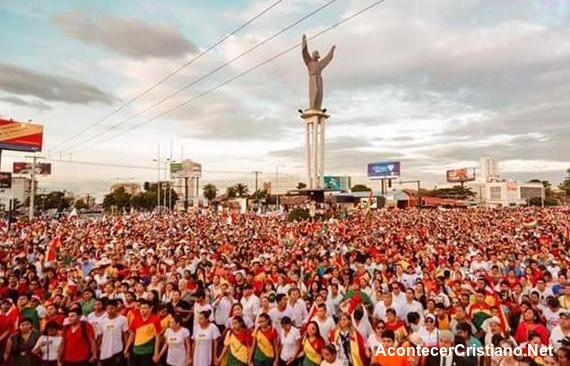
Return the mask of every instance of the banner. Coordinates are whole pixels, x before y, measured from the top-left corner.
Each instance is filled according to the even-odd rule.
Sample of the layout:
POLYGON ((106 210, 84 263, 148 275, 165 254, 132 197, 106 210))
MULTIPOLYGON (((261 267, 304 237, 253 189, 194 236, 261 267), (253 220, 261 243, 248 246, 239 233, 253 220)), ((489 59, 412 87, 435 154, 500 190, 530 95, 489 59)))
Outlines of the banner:
POLYGON ((389 162, 377 162, 368 164, 368 178, 393 178, 400 177, 400 162, 393 161, 389 162))
POLYGON ((0 188, 3 189, 7 189, 11 188, 12 182, 12 173, 8 172, 0 172, 0 188))
POLYGON ((9 120, 0 119, 0 149, 9 150, 31 152, 38 152, 42 150, 43 134, 43 126, 38 124, 17 122, 9 120))
POLYGON ((475 180, 475 168, 462 168, 460 169, 447 170, 446 174, 447 178, 447 182, 454 183, 459 183, 471 181, 475 180))
MULTIPOLYGON (((13 174, 31 174, 32 168, 32 163, 24 162, 13 162, 13 174)), ((43 175, 51 175, 51 163, 36 163, 36 174, 43 175)))

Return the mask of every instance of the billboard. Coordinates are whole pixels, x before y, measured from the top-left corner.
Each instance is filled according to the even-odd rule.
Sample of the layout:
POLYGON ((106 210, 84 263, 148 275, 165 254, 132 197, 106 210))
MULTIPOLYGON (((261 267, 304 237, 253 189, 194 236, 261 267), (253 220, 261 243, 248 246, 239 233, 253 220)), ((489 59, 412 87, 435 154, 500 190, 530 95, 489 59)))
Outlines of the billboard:
MULTIPOLYGON (((32 169, 32 163, 24 162, 13 162, 13 174, 30 174, 32 169)), ((36 163, 36 174, 45 175, 51 175, 51 163, 36 163)))
POLYGON ((0 172, 0 189, 7 189, 11 188, 12 180, 12 173, 8 172, 0 172))
POLYGON ((31 152, 38 152, 42 150, 43 134, 43 126, 38 124, 17 122, 9 120, 0 119, 0 149, 31 152))
POLYGON ((371 178, 381 179, 384 178, 395 178, 400 176, 400 162, 394 161, 390 161, 388 162, 376 162, 368 164, 368 177, 371 178))
POLYGON ((178 172, 183 170, 183 166, 182 162, 177 162, 171 161, 170 164, 170 173, 173 174, 178 173, 178 172))
POLYGON ((460 168, 462 169, 457 169, 447 170, 446 174, 447 178, 447 182, 454 183, 459 182, 459 183, 463 182, 474 181, 475 179, 475 168, 460 168))
POLYGON ((329 189, 343 191, 347 191, 350 189, 351 185, 351 177, 347 176, 324 176, 324 188, 329 189))

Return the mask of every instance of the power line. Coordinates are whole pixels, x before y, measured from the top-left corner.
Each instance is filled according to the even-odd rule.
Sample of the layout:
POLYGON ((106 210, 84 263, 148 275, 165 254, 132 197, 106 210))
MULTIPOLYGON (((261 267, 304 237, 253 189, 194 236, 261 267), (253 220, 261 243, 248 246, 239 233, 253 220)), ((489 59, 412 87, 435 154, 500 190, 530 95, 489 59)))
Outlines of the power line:
MULTIPOLYGON (((266 65, 297 48, 301 45, 301 41, 293 45, 258 64, 230 78, 229 78, 215 86, 189 99, 184 102, 162 112, 133 126, 129 130, 120 131, 116 134, 110 136, 106 141, 108 141, 122 135, 132 129, 138 128, 145 124, 153 121, 181 108, 185 107, 195 101, 221 88, 246 75, 266 65)), ((379 0, 371 4, 330 26, 312 36, 307 38, 310 40, 317 38, 339 26, 363 14, 386 1, 384 0, 379 0)))
POLYGON ((210 71, 178 89, 174 92, 145 108, 141 111, 130 116, 114 125, 108 127, 104 129, 99 133, 80 142, 69 146, 60 150, 60 153, 71 151, 73 151, 79 146, 87 142, 91 142, 95 139, 109 131, 119 128, 131 120, 138 117, 171 99, 184 91, 190 87, 195 85, 213 75, 244 57, 260 47, 268 43, 290 29, 310 18, 334 3, 339 0, 330 0, 327 2, 284 28, 228 61, 211 70, 210 71))
MULTIPOLYGON (((45 158, 46 161, 61 163, 94 166, 106 167, 121 168, 137 169, 146 170, 151 170, 156 171, 158 167, 154 166, 140 165, 130 164, 108 163, 89 161, 66 160, 56 159, 51 159, 45 158)), ((202 170, 203 173, 218 174, 237 174, 248 175, 252 173, 249 171, 242 171, 220 170, 202 170)), ((296 174, 285 173, 284 175, 297 176, 296 174)))
POLYGON ((197 61, 212 50, 243 29, 280 4, 284 0, 277 0, 269 6, 244 23, 200 53, 177 68, 154 84, 130 99, 100 119, 96 121, 66 140, 56 145, 50 149, 50 152, 68 143, 72 140, 86 132, 100 123, 106 120, 126 107, 152 91, 162 84, 176 75, 184 69, 197 61))

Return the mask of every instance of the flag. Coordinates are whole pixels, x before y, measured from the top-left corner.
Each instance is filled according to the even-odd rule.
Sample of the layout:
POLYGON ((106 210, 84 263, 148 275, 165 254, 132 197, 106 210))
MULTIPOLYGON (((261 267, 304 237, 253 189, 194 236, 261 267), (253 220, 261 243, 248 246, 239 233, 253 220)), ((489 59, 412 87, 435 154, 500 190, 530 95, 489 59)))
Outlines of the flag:
POLYGON ((45 263, 52 263, 56 261, 57 251, 57 250, 61 244, 60 236, 56 236, 48 245, 46 249, 45 259, 45 263))
POLYGON ((523 226, 527 228, 535 228, 538 226, 538 222, 534 219, 530 218, 531 219, 525 219, 523 222, 523 226))

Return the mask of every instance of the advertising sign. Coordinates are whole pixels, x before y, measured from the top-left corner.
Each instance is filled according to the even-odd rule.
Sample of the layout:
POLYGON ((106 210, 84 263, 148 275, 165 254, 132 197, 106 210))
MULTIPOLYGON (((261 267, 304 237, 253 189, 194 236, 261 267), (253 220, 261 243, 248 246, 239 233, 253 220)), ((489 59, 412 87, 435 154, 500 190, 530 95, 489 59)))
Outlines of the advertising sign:
POLYGON ((0 149, 31 152, 37 152, 42 150, 43 134, 43 126, 38 124, 17 122, 9 120, 0 119, 0 149))
POLYGON ((377 162, 368 164, 368 177, 371 178, 381 179, 382 178, 395 178, 400 176, 400 162, 392 161, 388 162, 377 162))
POLYGON ((351 186, 351 178, 347 176, 324 176, 324 186, 327 190, 328 189, 343 191, 348 191, 351 186))
POLYGON ((475 179, 475 169, 473 168, 463 168, 459 169, 447 170, 446 174, 447 178, 447 182, 453 183, 462 182, 474 181, 475 179))
POLYGON ((8 172, 0 172, 0 189, 7 189, 11 188, 12 178, 12 173, 8 172))
MULTIPOLYGON (((32 163, 24 162, 13 162, 13 174, 30 174, 32 169, 32 163)), ((51 175, 51 163, 36 163, 36 174, 45 175, 51 175)))
POLYGON ((182 162, 176 162, 172 161, 171 163, 170 161, 170 173, 173 174, 178 173, 178 172, 183 170, 183 166, 182 162))

